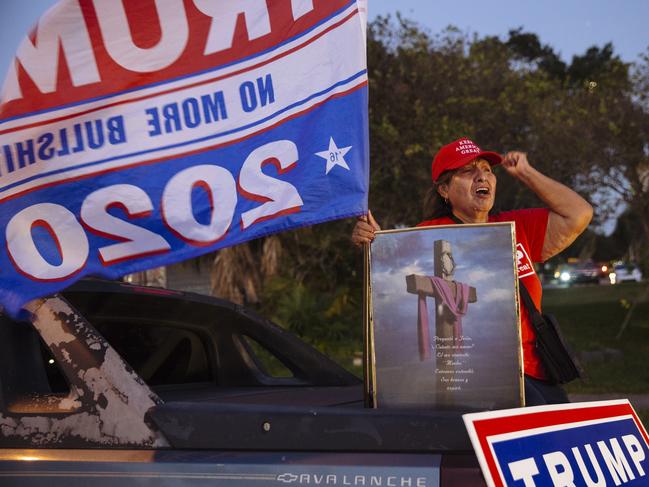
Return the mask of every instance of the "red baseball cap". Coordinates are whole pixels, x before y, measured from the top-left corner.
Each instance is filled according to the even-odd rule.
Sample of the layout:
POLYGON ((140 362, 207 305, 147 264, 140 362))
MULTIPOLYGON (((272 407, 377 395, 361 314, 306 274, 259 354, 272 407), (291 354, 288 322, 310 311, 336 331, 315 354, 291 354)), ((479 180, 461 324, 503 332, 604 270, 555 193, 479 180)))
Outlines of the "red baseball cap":
POLYGON ((486 159, 492 166, 502 163, 502 156, 494 152, 484 151, 468 138, 462 138, 442 147, 435 156, 432 163, 432 180, 435 182, 444 171, 460 168, 465 165, 478 158, 486 159))

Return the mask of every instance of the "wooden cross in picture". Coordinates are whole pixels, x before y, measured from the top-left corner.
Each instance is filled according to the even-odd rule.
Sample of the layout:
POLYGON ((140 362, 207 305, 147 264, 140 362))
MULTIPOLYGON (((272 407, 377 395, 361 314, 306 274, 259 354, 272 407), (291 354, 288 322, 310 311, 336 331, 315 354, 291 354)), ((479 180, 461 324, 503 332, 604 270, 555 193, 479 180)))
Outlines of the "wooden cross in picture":
POLYGON ((453 258, 451 244, 445 240, 436 240, 434 244, 434 276, 427 276, 411 274, 406 277, 407 293, 418 294, 418 339, 420 360, 430 359, 431 344, 426 301, 428 297, 435 297, 435 332, 436 340, 442 343, 452 343, 454 347, 459 346, 462 335, 461 318, 467 311, 468 303, 472 303, 477 301, 476 289, 464 283, 459 283, 454 280, 455 262, 453 258))

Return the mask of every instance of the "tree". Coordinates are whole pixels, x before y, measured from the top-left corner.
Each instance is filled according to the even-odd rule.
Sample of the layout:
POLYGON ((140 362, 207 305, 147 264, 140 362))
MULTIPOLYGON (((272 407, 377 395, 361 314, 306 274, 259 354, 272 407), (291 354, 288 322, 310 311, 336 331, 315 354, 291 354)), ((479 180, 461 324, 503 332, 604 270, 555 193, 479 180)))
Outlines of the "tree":
POLYGON ((282 250, 282 245, 280 239, 276 234, 268 237, 221 250, 215 254, 211 272, 211 288, 212 294, 232 301, 236 303, 252 305, 259 303, 259 297, 262 291, 264 281, 277 273, 282 250))
MULTIPOLYGON (((422 200, 431 185, 430 166, 433 155, 443 144, 467 135, 487 149, 503 152, 514 149, 525 150, 533 164, 543 172, 575 188, 596 203, 597 218, 604 219, 607 207, 626 204, 637 223, 629 228, 629 242, 649 241, 649 116, 649 52, 636 67, 621 61, 610 44, 591 48, 567 64, 535 35, 518 29, 509 32, 508 38, 468 36, 451 27, 435 36, 398 15, 378 18, 368 27, 368 70, 370 97, 369 109, 371 165, 369 206, 384 228, 414 225, 422 220, 422 200)), ((317 344, 321 335, 339 344, 353 343, 361 351, 362 256, 349 242, 352 222, 333 222, 277 236, 282 250, 275 273, 259 273, 265 246, 251 243, 246 251, 231 251, 232 257, 217 257, 217 264, 235 263, 231 284, 244 294, 250 289, 248 301, 261 294, 262 312, 317 344), (250 284, 235 283, 236 279, 251 279, 250 284)), ((502 174, 498 183, 498 205, 509 209, 539 205, 533 193, 502 174)), ((595 254, 599 237, 590 231, 571 251, 576 255, 595 254)), ((648 245, 636 246, 647 259, 648 245)))

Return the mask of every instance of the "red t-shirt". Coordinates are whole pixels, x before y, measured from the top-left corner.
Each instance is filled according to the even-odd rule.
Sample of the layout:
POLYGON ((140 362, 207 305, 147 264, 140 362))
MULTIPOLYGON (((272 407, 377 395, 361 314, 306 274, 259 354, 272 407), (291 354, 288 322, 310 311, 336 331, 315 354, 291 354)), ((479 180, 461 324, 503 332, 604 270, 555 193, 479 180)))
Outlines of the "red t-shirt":
MULTIPOLYGON (((541 283, 533 267, 533 263, 542 262, 541 255, 546 232, 549 210, 540 208, 501 212, 494 215, 489 216, 488 222, 514 222, 517 242, 518 277, 525 285, 537 309, 541 310, 542 290, 541 283)), ((523 351, 523 362, 525 374, 540 379, 546 379, 547 377, 535 348, 535 333, 530 322, 528 311, 521 301, 521 335, 523 351)), ((422 222, 418 226, 452 225, 456 223, 448 216, 422 222)))

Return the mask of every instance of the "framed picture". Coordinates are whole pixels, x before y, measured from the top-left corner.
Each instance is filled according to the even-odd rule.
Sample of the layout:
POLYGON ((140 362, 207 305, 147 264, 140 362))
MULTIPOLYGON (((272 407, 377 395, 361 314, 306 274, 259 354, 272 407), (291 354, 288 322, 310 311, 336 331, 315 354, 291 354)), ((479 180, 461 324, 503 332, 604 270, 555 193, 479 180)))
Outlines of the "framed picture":
POLYGON ((366 266, 369 276, 366 280, 367 393, 373 407, 389 407, 451 409, 497 409, 522 406, 524 398, 514 228, 513 222, 488 224, 436 226, 378 232, 366 255, 366 266))

